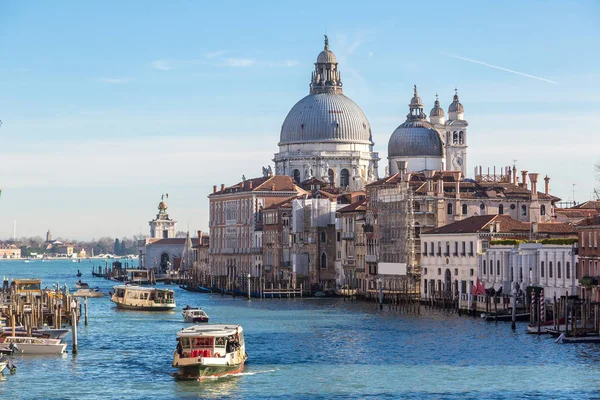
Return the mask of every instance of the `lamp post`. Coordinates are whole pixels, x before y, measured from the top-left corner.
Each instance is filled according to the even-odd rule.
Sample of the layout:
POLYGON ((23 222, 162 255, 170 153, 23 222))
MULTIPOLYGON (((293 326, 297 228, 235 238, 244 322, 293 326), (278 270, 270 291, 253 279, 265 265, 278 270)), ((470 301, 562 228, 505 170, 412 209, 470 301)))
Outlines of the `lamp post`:
POLYGON ((71 317, 72 317, 71 321, 72 327, 72 354, 75 355, 78 353, 78 349, 77 328, 77 303, 75 299, 73 299, 71 303, 71 317))
POLYGON ((379 300, 380 310, 384 309, 383 308, 383 290, 382 279, 380 278, 377 279, 379 295, 379 300))
POLYGON ((248 300, 251 300, 251 275, 252 274, 248 273, 247 278, 248 278, 247 280, 248 296, 248 300))

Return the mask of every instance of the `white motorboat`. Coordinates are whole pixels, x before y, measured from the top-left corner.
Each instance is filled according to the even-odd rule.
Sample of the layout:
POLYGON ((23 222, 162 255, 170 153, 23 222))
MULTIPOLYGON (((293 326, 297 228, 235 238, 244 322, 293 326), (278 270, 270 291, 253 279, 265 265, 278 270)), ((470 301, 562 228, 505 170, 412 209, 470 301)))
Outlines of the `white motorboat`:
POLYGON ((208 323, 209 317, 206 312, 199 308, 195 307, 190 307, 188 304, 182 311, 182 315, 184 319, 184 322, 195 323, 199 322, 204 323, 208 323))
POLYGON ((61 354, 65 352, 67 344, 62 342, 60 339, 55 339, 31 337, 10 336, 4 338, 4 343, 13 344, 23 354, 61 354))
MULTIPOLYGON (((55 339, 62 339, 68 335, 71 331, 69 329, 59 328, 52 328, 45 326, 38 328, 33 328, 32 333, 35 337, 55 339)), ((12 327, 0 327, 0 341, 2 336, 7 336, 12 335, 12 327)), ((26 336, 27 332, 24 326, 15 326, 15 334, 18 336, 26 336)))
POLYGON ((244 340, 243 330, 240 325, 208 324, 210 325, 197 325, 183 329, 177 333, 178 344, 174 354, 172 366, 179 368, 183 376, 190 377, 212 377, 238 373, 242 371, 247 357, 244 340))
POLYGON ((80 279, 75 285, 77 289, 89 289, 89 284, 81 281, 80 279))
POLYGON ((169 311, 175 309, 176 305, 174 297, 174 291, 169 289, 159 289, 151 287, 143 287, 132 285, 121 285, 113 287, 115 291, 111 299, 118 307, 126 309, 148 311, 169 311))

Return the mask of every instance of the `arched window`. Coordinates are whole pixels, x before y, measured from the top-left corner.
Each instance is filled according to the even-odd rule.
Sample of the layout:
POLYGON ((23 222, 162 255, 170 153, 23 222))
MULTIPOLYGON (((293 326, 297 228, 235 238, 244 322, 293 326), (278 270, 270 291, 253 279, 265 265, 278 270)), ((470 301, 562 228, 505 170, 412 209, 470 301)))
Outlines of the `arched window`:
POLYGON ((483 275, 486 275, 486 260, 483 260, 483 275))
POLYGON ((458 133, 459 132, 455 131, 453 133, 453 144, 457 144, 458 142, 458 133))
POLYGON ((447 208, 447 213, 448 215, 452 215, 453 214, 453 210, 452 203, 448 203, 447 208))
POLYGON ((504 208, 503 204, 500 204, 498 210, 498 211, 500 215, 504 214, 504 208))
POLYGON ((540 208, 540 215, 542 215, 542 216, 546 215, 546 209, 545 205, 541 205, 540 208))
POLYGON ((509 273, 510 271, 510 281, 513 282, 514 280, 514 267, 511 267, 509 273))
POLYGON ((575 279, 579 279, 579 275, 578 262, 576 262, 575 265, 575 279))
POLYGON ((570 266, 570 262, 566 262, 566 278, 569 279, 570 279, 571 275, 570 266))
POLYGON ((333 170, 331 169, 330 170, 329 168, 328 173, 329 182, 332 186, 335 185, 335 175, 333 170))
POLYGON ((325 253, 323 252, 320 259, 321 261, 321 269, 326 269, 327 267, 327 257, 325 253))
POLYGON ((344 189, 349 186, 349 181, 350 183, 349 176, 349 171, 346 169, 342 169, 340 173, 340 187, 344 189))
POLYGON ((527 216, 527 209, 526 205, 522 205, 521 208, 521 215, 523 216, 527 216))
POLYGON ((557 278, 561 279, 562 277, 561 264, 559 261, 557 264, 557 278))
POLYGON ((500 260, 498 260, 497 263, 497 275, 500 276, 500 260))
POLYGON ((540 271, 540 275, 543 279, 544 275, 544 263, 542 260, 541 265, 540 271))
POLYGON ((293 179, 297 182, 295 183, 300 183, 300 171, 298 169, 294 169, 293 172, 293 179))
POLYGON ((424 242, 423 255, 425 255, 426 256, 428 252, 427 250, 428 248, 428 243, 426 242, 424 242))
POLYGON ((548 276, 549 278, 553 278, 553 266, 552 262, 549 262, 548 269, 548 276))
POLYGON ((467 204, 463 204, 462 207, 462 213, 463 215, 467 215, 467 213, 468 209, 467 204))
POLYGON ((326 242, 326 234, 325 232, 321 232, 320 235, 320 240, 322 243, 326 242))
POLYGON ((463 131, 460 131, 459 134, 459 144, 464 144, 464 135, 463 131))

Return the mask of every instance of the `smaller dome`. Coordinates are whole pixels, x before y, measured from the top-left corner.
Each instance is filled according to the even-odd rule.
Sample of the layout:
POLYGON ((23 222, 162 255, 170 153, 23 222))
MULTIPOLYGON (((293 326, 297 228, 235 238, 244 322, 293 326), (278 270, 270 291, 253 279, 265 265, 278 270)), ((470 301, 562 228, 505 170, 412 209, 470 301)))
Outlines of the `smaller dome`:
POLYGON ((453 101, 450 105, 448 109, 449 114, 451 112, 464 113, 464 109, 462 105, 459 101, 459 98, 457 92, 456 93, 454 96, 453 101))
POLYGON ((435 106, 431 109, 430 114, 431 117, 444 117, 445 115, 443 108, 440 107, 440 104, 436 94, 436 99, 434 105, 435 106))
POLYGON ((443 146, 439 134, 430 123, 424 120, 408 120, 402 124, 395 130, 390 138, 388 145, 388 157, 443 157, 443 146))
POLYGON ((409 105, 409 108, 423 108, 423 104, 421 98, 419 97, 416 85, 414 85, 414 94, 409 105))
POLYGON ((317 63, 322 64, 329 63, 333 63, 333 64, 337 63, 337 60, 335 54, 331 51, 329 49, 325 49, 318 55, 317 59, 317 63))
POLYGON ((166 210, 168 208, 166 203, 163 201, 161 201, 158 206, 158 209, 161 210, 166 210))

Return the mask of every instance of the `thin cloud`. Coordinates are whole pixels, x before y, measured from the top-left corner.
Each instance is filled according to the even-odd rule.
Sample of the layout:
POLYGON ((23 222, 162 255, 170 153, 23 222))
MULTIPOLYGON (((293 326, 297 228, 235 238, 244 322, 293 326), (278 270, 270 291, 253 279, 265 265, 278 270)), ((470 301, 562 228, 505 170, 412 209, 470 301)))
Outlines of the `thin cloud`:
POLYGON ((125 84, 130 82, 133 80, 130 78, 115 78, 105 77, 101 77, 96 79, 97 81, 102 83, 119 84, 125 84))
POLYGON ((209 52, 205 52, 204 55, 205 58, 211 59, 223 56, 226 52, 225 50, 219 50, 217 51, 209 52))
POLYGON ((172 67, 167 61, 163 60, 156 60, 152 62, 152 67, 159 70, 166 71, 170 70, 173 68, 172 67))
POLYGON ((454 58, 465 61, 482 65, 492 68, 504 71, 523 76, 542 81, 554 84, 558 84, 559 83, 545 78, 532 75, 520 72, 502 67, 475 60, 463 57, 456 55, 444 53, 440 53, 445 56, 454 58))
POLYGON ((260 63, 260 65, 263 65, 269 67, 293 67, 299 65, 299 62, 296 60, 286 60, 282 62, 270 62, 260 63))
POLYGON ((230 67, 239 67, 243 68, 247 67, 251 67, 256 64, 256 60, 247 58, 228 58, 224 60, 224 64, 223 65, 230 67))

